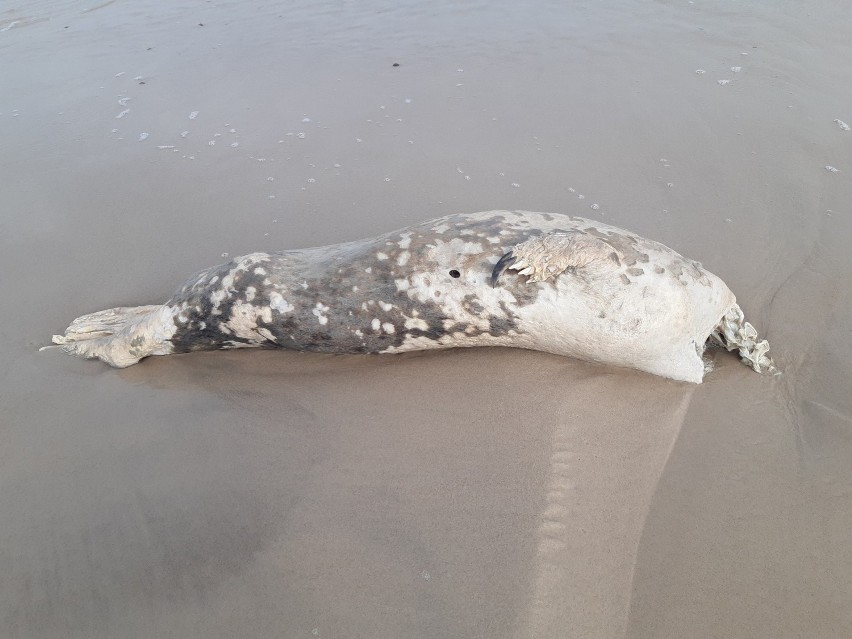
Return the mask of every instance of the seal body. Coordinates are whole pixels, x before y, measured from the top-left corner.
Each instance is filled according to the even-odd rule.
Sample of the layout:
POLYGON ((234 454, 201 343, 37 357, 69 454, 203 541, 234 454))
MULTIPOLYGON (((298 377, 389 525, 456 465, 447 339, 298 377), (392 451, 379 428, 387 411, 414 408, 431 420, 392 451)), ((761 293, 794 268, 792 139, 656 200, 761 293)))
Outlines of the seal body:
POLYGON ((194 275, 164 305, 113 309, 78 318, 55 342, 64 344, 67 351, 124 368, 147 356, 212 349, 270 347, 330 353, 391 353, 421 349, 497 345, 527 348, 638 369, 679 380, 701 382, 704 373, 703 350, 708 338, 735 304, 735 297, 723 282, 700 265, 661 244, 600 222, 557 214, 516 211, 495 211, 448 216, 368 239, 323 247, 246 255, 194 275))

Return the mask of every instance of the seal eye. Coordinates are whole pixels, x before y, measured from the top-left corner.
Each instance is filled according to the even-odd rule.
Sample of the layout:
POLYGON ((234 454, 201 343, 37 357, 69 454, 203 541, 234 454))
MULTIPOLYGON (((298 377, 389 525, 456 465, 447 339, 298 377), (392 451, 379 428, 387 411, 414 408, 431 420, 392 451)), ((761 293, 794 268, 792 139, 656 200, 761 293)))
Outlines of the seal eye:
POLYGON ((453 278, 458 278, 460 277, 460 273, 458 270, 454 269, 449 271, 449 275, 453 278))

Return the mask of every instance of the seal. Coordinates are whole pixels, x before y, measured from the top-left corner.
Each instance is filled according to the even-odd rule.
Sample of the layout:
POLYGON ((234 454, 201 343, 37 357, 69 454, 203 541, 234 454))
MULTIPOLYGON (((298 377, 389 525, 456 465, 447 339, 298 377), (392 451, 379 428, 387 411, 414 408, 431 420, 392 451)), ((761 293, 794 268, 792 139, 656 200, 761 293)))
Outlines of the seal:
POLYGON ((539 350, 606 364, 637 369, 678 380, 700 383, 706 370, 702 355, 709 341, 736 350, 756 371, 775 370, 766 344, 745 320, 732 292, 718 277, 664 245, 601 222, 559 214, 518 211, 493 211, 447 216, 372 238, 330 246, 245 255, 195 274, 163 305, 110 309, 80 317, 52 340, 73 355, 100 359, 115 367, 127 367, 148 356, 216 349, 267 347, 328 353, 393 353, 423 349, 482 346, 507 346, 539 350))

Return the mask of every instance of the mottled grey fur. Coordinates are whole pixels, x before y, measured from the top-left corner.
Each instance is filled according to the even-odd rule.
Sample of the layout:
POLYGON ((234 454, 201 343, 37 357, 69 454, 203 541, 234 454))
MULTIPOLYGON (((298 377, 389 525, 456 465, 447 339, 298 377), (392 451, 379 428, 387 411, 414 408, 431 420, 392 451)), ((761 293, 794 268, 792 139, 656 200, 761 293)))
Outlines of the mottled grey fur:
MULTIPOLYGON (((413 300, 397 288, 396 280, 409 277, 412 272, 438 265, 441 288, 469 287, 470 275, 483 286, 490 282, 493 261, 530 236, 530 230, 499 215, 483 221, 470 221, 466 215, 455 215, 384 235, 370 241, 359 241, 324 247, 277 252, 260 262, 243 267, 243 256, 201 272, 189 280, 165 305, 176 307, 186 306, 186 322, 178 322, 172 341, 175 352, 228 348, 243 344, 321 352, 350 353, 381 352, 392 346, 400 346, 407 336, 424 336, 436 340, 447 334, 468 331, 468 335, 481 334, 460 323, 444 326, 450 318, 443 310, 440 296, 426 303, 413 300), (295 310, 285 313, 272 310, 271 321, 257 320, 258 326, 268 330, 274 340, 238 338, 224 325, 231 317, 235 303, 242 302, 257 307, 270 307, 270 293, 281 293, 295 310), (455 236, 480 241, 488 237, 500 237, 500 244, 482 243, 492 250, 473 256, 462 256, 448 264, 428 265, 423 262, 425 251, 437 236, 446 241, 455 236), (235 280, 215 313, 211 297, 230 273, 235 280), (401 233, 410 234, 409 261, 405 266, 397 266, 401 233), (328 307, 335 321, 320 325, 314 312, 318 303, 328 307), (415 313, 429 328, 405 328, 404 317, 415 313), (393 325, 394 332, 364 330, 375 319, 393 325), (439 236, 431 229, 442 221, 450 228, 439 236), (448 272, 455 269, 468 276, 453 279, 448 272), (251 286, 255 289, 255 297, 249 303, 245 294, 251 286), (384 310, 378 301, 394 304, 394 309, 384 310), (384 252, 389 258, 379 261, 376 252, 384 252), (259 275, 254 272, 259 265, 267 273, 259 275), (360 330, 364 335, 356 336, 354 330, 360 330)), ((510 277, 502 283, 511 289, 520 304, 534 303, 538 287, 525 285, 524 278, 510 277)), ((499 336, 516 329, 511 311, 505 307, 503 315, 489 315, 489 334, 499 336)), ((483 311, 474 288, 464 297, 469 309, 475 313, 483 311)))
POLYGON ((691 283, 711 287, 711 282, 700 265, 657 243, 607 225, 565 215, 512 211, 451 215, 373 238, 330 246, 246 255, 195 274, 162 306, 110 309, 78 318, 55 342, 76 355, 99 358, 115 366, 128 366, 149 355, 252 346, 332 353, 374 353, 425 348, 498 344, 538 349, 631 364, 618 354, 599 355, 601 340, 608 340, 614 353, 624 344, 641 349, 648 322, 660 321, 659 304, 675 288, 691 283), (644 301, 626 313, 619 310, 634 284, 653 307, 643 311, 644 301), (590 331, 589 343, 579 344, 562 327, 582 312, 580 331, 590 331), (536 276, 526 276, 522 265, 536 251, 536 276))

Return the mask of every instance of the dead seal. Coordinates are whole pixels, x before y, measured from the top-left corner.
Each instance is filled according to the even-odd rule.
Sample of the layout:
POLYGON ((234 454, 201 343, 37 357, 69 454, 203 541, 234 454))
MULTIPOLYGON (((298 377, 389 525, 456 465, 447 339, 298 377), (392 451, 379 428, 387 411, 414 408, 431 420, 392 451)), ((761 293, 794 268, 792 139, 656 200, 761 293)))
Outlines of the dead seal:
POLYGON ((329 353, 391 353, 422 349, 497 345, 532 349, 646 371, 678 380, 701 383, 705 370, 702 354, 712 340, 739 353, 756 371, 776 370, 766 353, 768 345, 744 319, 733 294, 718 277, 664 245, 600 222, 558 214, 517 211, 493 211, 447 216, 373 238, 330 246, 246 255, 194 275, 163 305, 110 309, 77 318, 55 342, 74 355, 100 359, 114 367, 127 367, 148 356, 215 349, 270 347, 329 353))

